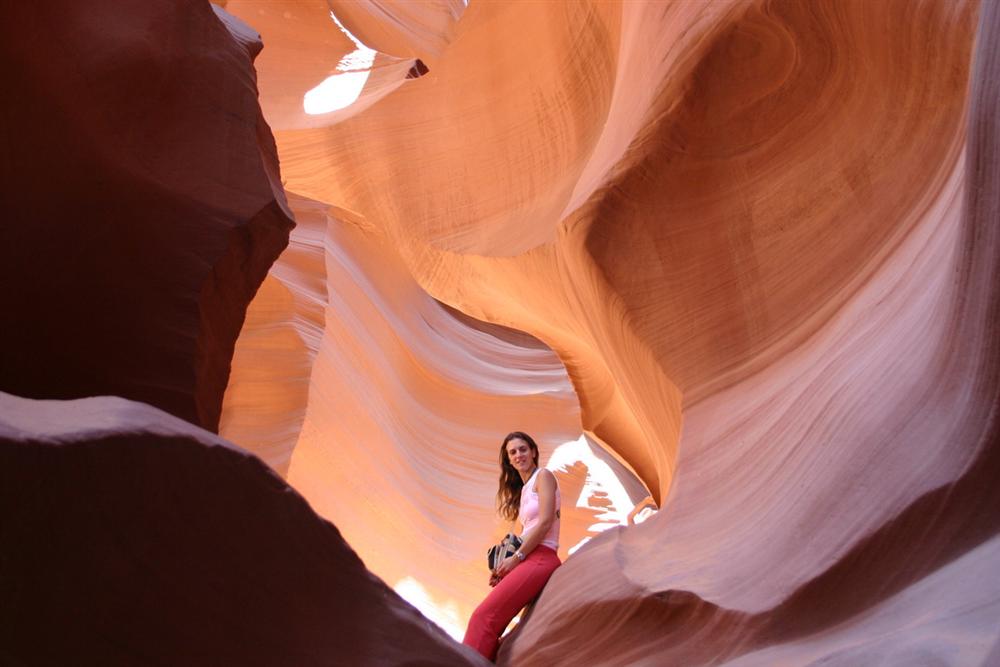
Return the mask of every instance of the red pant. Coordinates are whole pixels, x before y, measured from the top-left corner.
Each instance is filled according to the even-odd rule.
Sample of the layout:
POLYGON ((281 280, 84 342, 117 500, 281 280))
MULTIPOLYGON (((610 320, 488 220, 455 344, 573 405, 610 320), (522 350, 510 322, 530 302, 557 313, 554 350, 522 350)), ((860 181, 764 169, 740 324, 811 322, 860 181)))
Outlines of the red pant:
POLYGON ((489 660, 495 660, 500 635, 517 613, 539 594, 554 571, 561 563, 555 551, 548 547, 539 545, 531 553, 494 587, 490 593, 472 614, 463 643, 472 647, 489 660))

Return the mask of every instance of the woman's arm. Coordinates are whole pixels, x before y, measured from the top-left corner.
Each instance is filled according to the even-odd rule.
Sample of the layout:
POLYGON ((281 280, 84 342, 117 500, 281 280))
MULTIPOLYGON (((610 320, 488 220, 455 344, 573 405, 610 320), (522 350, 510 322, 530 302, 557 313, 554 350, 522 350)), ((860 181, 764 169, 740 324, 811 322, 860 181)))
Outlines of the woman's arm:
MULTIPOLYGON (((541 542, 550 529, 555 518, 555 503, 556 481, 554 475, 548 470, 543 468, 539 470, 538 477, 535 484, 539 503, 539 517, 538 522, 530 533, 523 536, 523 541, 519 551, 525 555, 531 553, 541 542)), ((497 575, 502 577, 509 573, 520 561, 515 555, 504 560, 497 569, 497 575)))

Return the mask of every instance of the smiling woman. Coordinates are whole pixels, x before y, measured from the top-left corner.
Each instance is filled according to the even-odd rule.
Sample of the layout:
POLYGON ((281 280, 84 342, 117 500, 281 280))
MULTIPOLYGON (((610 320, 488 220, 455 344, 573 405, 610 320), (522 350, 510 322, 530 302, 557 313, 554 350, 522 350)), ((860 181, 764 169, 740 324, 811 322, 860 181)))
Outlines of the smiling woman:
POLYGON ((489 584, 494 588, 472 615, 463 641, 488 659, 495 659, 500 634, 519 611, 538 596, 552 574, 561 563, 557 555, 559 530, 560 495, 554 475, 548 469, 538 468, 539 450, 534 440, 525 433, 516 430, 505 437, 500 450, 500 477, 497 498, 499 514, 510 521, 521 519, 523 542, 515 554, 502 561, 491 573, 489 584))

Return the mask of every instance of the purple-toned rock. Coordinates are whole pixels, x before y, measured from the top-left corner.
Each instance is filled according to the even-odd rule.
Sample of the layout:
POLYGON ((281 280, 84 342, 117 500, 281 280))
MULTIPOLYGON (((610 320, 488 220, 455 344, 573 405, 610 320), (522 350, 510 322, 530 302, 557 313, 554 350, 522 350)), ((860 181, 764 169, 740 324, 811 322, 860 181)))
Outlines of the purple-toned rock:
POLYGON ((0 164, 0 314, 0 390, 37 398, 71 398, 110 393, 146 402, 213 431, 217 426, 233 348, 249 302, 274 259, 286 245, 292 221, 281 186, 273 137, 260 112, 252 60, 261 47, 259 36, 247 25, 202 1, 157 0, 124 6, 113 2, 6 3, 0 13, 0 69, 3 73, 4 160, 0 164))
POLYGON ((146 405, 111 397, 63 401, 37 401, 0 394, 0 623, 0 663, 7 665, 395 665, 474 665, 482 661, 469 650, 455 643, 368 571, 332 524, 318 517, 304 500, 257 458, 214 435, 146 405))

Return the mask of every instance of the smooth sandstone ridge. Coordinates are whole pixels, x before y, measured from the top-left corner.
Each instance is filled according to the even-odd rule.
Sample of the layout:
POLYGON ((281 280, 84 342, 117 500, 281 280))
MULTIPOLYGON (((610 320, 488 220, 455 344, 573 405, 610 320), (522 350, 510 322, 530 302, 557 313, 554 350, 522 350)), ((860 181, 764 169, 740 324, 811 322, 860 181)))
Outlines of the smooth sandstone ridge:
MULTIPOLYGON (((891 662, 981 664, 997 657, 1000 587, 991 575, 1000 510, 991 479, 997 476, 996 251, 996 8, 972 1, 471 3, 452 24, 432 2, 399 55, 423 58, 430 70, 371 103, 306 128, 279 114, 272 119, 287 188, 331 209, 364 243, 328 232, 327 239, 357 266, 347 306, 327 307, 326 328, 315 355, 302 432, 285 440, 290 479, 324 512, 365 525, 344 532, 388 579, 408 571, 442 605, 468 610, 486 591, 407 560, 426 535, 442 562, 481 552, 466 523, 477 505, 491 503, 491 436, 527 424, 551 440, 575 414, 549 408, 542 425, 517 402, 502 406, 510 385, 483 370, 497 341, 468 339, 418 292, 394 289, 411 278, 434 298, 475 319, 529 333, 558 355, 579 403, 579 428, 644 486, 661 511, 640 526, 614 528, 577 551, 554 577, 524 627, 501 648, 501 664, 785 664, 891 662), (445 332, 442 347, 427 347, 424 327, 445 332), (437 20, 441 32, 432 49, 424 31, 437 20), (454 398, 471 391, 474 407, 454 398)), ((376 40, 406 33, 372 1, 337 15, 348 32, 376 40)), ((244 14, 265 35, 283 39, 280 13, 244 14)), ((530 404, 541 365, 517 365, 530 404)), ((346 285, 327 266, 330 304, 346 285)), ((286 66, 297 72, 310 47, 286 66)), ((287 86, 276 63, 274 87, 287 86)))
POLYGON ((369 572, 335 527, 317 516, 305 500, 256 457, 210 433, 152 407, 114 396, 65 401, 34 401, 0 393, 0 515, 6 552, 0 567, 0 659, 4 664, 61 665, 248 665, 413 664, 446 666, 482 664, 479 656, 449 638, 369 572))

